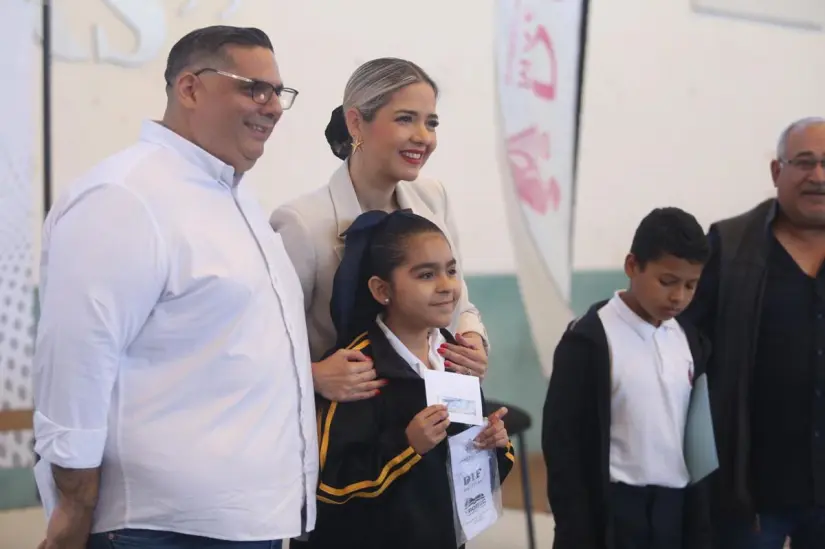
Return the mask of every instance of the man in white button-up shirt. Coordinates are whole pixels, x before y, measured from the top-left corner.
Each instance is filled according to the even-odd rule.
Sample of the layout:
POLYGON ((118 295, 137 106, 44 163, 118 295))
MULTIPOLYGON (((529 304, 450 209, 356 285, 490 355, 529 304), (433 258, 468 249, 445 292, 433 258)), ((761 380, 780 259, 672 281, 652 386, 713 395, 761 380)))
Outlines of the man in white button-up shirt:
POLYGON ((35 428, 40 488, 47 506, 52 478, 58 495, 43 546, 48 549, 81 549, 85 547, 270 549, 314 526, 318 459, 313 392, 301 287, 280 239, 240 179, 262 154, 273 127, 298 92, 283 87, 269 38, 259 29, 212 27, 191 32, 172 48, 166 72, 168 105, 162 122, 145 122, 138 142, 98 164, 64 193, 48 216, 43 233, 41 312, 36 353, 35 428))

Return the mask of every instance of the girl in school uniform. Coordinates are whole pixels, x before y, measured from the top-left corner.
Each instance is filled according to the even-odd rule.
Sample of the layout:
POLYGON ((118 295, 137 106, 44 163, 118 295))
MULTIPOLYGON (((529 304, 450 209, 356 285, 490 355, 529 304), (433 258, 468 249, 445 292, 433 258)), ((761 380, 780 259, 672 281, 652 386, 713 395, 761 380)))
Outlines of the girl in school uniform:
MULTIPOLYGON (((445 328, 450 324, 461 289, 454 256, 444 235, 433 222, 404 210, 391 213, 372 211, 360 215, 346 233, 346 249, 334 281, 331 311, 338 335, 338 348, 358 349, 373 360, 378 377, 388 382, 373 399, 350 402, 319 401, 318 410, 321 470, 318 491, 318 515, 314 531, 309 535, 309 548, 402 548, 457 549, 457 540, 454 516, 447 437, 464 430, 466 426, 450 423, 445 406, 427 406, 423 377, 424 370, 450 368, 441 355, 444 344, 456 341, 445 328)), ((489 424, 474 441, 477 447, 496 450, 496 467, 502 482, 513 466, 513 450, 502 420, 507 410, 502 408, 488 416, 489 424)))

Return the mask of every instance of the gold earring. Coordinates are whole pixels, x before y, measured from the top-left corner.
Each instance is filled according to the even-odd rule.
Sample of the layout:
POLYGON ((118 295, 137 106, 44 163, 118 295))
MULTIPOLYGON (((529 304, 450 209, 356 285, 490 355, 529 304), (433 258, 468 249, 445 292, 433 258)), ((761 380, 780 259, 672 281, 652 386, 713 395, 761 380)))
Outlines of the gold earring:
POLYGON ((354 142, 352 146, 351 154, 355 154, 361 147, 363 145, 363 141, 359 136, 354 142))

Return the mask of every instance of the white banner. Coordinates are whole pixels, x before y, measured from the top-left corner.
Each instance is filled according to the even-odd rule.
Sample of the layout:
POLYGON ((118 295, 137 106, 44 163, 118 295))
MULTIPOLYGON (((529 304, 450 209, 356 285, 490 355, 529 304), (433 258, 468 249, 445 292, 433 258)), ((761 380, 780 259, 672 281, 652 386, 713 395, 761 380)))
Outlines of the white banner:
POLYGON ((571 281, 571 241, 574 161, 579 84, 578 80, 582 0, 545 1, 537 0, 498 0, 496 47, 498 72, 497 85, 510 178, 517 195, 521 211, 535 246, 539 252, 552 280, 565 302, 569 302, 571 281))
MULTIPOLYGON (((36 144, 36 100, 41 94, 35 83, 38 58, 32 32, 32 17, 34 12, 28 0, 0 0, 0 42, 3 47, 0 56, 0 72, 4 84, 0 89, 0 222, 0 411, 31 409, 33 401, 31 380, 34 333, 33 238, 37 221, 35 217, 35 186, 40 184, 34 180, 34 148, 36 144)), ((0 433, 0 468, 31 466, 33 462, 31 449, 32 433, 0 433)))

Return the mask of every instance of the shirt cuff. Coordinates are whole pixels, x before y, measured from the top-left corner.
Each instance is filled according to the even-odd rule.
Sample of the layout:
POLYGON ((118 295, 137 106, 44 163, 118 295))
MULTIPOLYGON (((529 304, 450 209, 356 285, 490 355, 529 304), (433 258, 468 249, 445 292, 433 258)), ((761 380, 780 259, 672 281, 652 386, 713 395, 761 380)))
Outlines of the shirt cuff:
POLYGON ((468 311, 461 314, 458 321, 458 333, 463 334, 469 332, 474 332, 479 334, 482 338, 483 344, 486 352, 489 354, 490 347, 486 329, 481 321, 480 317, 476 314, 468 311))
POLYGON ((107 429, 72 429, 64 427, 55 423, 39 411, 35 411, 34 416, 35 451, 43 460, 51 464, 67 469, 92 469, 100 466, 107 437, 107 429))

